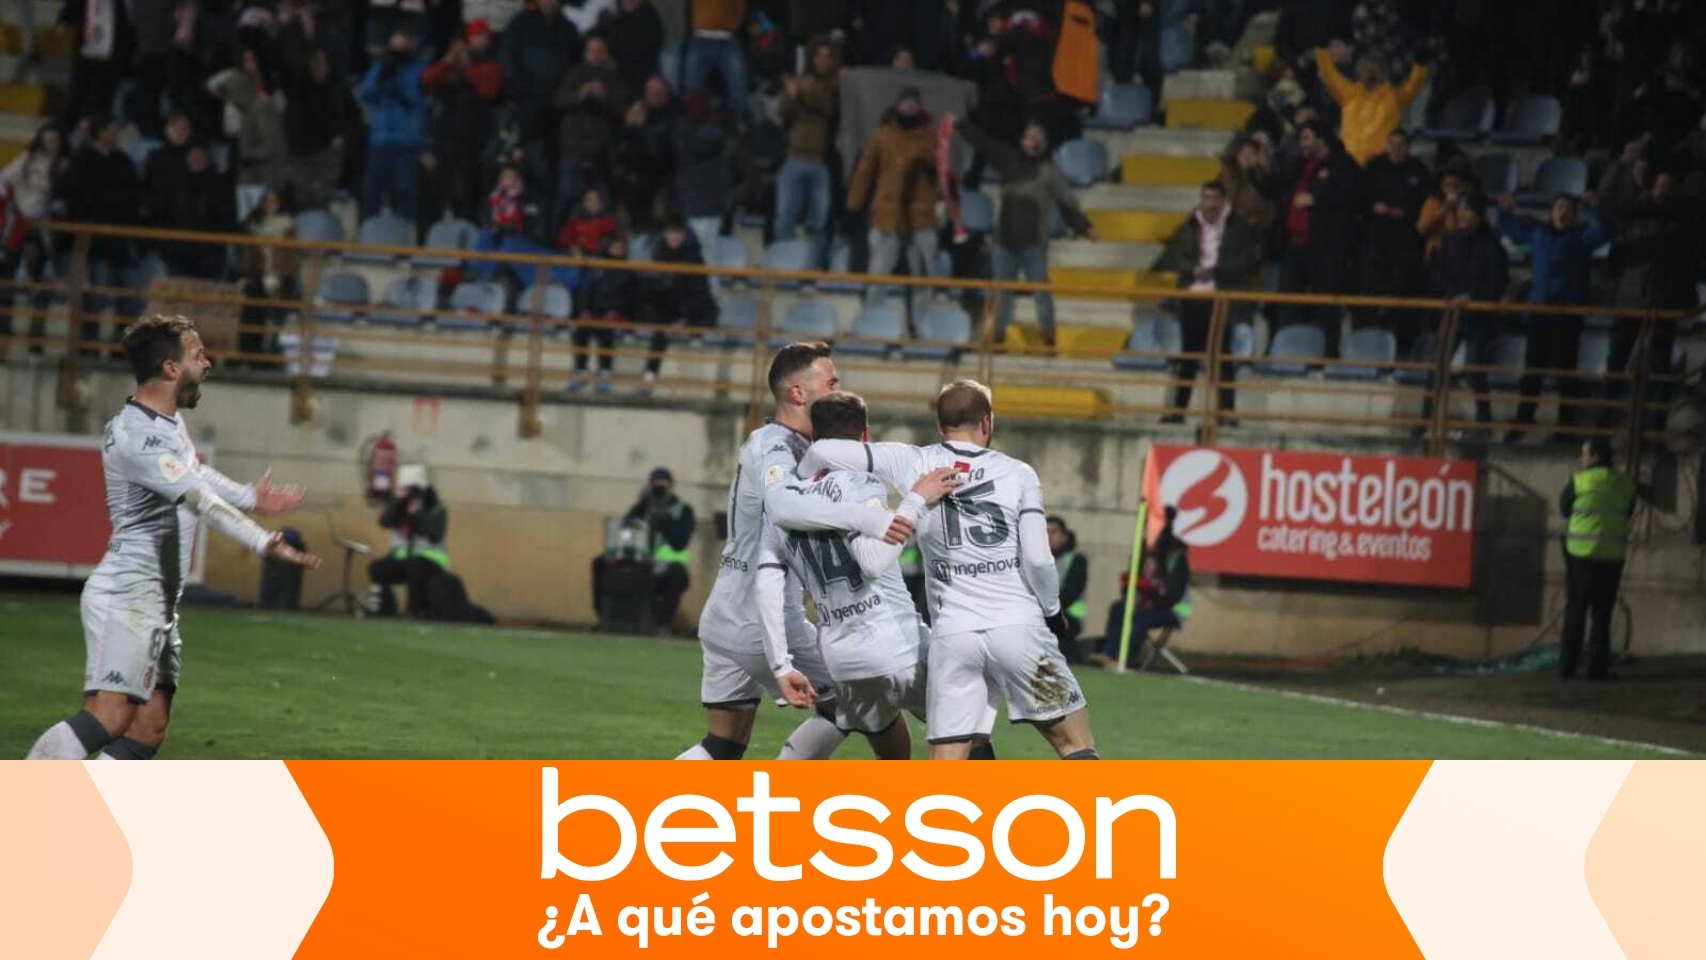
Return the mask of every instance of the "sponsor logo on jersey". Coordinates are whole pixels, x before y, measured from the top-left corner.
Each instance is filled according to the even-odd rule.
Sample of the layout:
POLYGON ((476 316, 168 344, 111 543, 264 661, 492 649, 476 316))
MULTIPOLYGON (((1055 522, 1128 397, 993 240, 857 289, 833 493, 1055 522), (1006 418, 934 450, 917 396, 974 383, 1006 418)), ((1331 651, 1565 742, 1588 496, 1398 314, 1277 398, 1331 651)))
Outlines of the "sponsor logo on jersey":
POLYGON ((747 573, 751 571, 748 562, 736 557, 724 556, 719 559, 719 570, 730 570, 742 573, 747 573))
POLYGON ((163 445, 165 441, 157 435, 150 435, 145 438, 143 445, 143 450, 146 451, 163 445))
POLYGON ((175 484, 182 480, 188 471, 187 466, 171 453, 165 453, 160 456, 158 463, 162 474, 169 483, 175 484))
POLYGON ((954 564, 938 560, 933 563, 936 573, 936 579, 945 583, 951 582, 954 576, 977 577, 1017 570, 1019 566, 1018 557, 1009 557, 998 560, 954 564))
POLYGON ((939 582, 944 583, 951 583, 953 578, 952 571, 952 565, 943 560, 932 560, 931 567, 934 578, 939 582))
POLYGON ((766 469, 764 477, 764 482, 766 487, 773 486, 782 481, 786 475, 786 469, 781 464, 773 464, 766 469))
POLYGON ((832 620, 839 623, 866 613, 882 605, 882 596, 874 595, 866 599, 841 607, 832 608, 828 611, 832 620))

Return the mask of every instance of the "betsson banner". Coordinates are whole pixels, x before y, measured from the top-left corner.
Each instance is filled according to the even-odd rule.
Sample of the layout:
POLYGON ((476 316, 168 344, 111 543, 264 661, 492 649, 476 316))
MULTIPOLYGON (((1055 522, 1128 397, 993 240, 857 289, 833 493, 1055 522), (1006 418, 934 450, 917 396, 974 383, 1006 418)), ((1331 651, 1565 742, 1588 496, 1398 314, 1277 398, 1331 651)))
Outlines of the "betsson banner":
MULTIPOLYGON (((1203 448, 1157 445, 1152 448, 1144 474, 1144 497, 1149 503, 1177 507, 1176 532, 1190 547, 1194 570, 1244 575, 1465 588, 1471 585, 1479 489, 1476 463, 1418 458, 1232 448, 1203 448)), ((1151 511, 1151 533, 1160 527, 1160 510, 1151 511)))
POLYGON ((604 957, 1020 958, 1145 956, 1333 960, 1641 960, 1696 955, 1706 935, 1699 868, 1706 832, 1696 811, 1706 777, 1703 763, 1168 762, 900 764, 593 762, 254 762, 0 764, 1 954, 40 960, 286 960, 604 957))
MULTIPOLYGON (((0 432, 0 574, 73 578, 86 577, 101 560, 112 532, 107 514, 100 437, 68 435, 0 432)), ((201 583, 205 550, 205 530, 198 533, 191 564, 190 583, 201 583)), ((196 449, 203 462, 211 462, 210 449, 196 449)))

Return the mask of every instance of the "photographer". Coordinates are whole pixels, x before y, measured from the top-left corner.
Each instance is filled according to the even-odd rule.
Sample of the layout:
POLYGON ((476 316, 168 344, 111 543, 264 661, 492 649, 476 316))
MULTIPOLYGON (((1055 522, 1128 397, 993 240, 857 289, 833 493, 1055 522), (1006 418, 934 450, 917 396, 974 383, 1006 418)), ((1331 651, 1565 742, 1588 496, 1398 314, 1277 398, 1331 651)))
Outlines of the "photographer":
MULTIPOLYGON (((651 583, 652 625, 667 632, 675 617, 682 597, 690 585, 688 568, 692 558, 687 548, 696 528, 695 514, 691 507, 674 494, 673 476, 667 468, 659 467, 650 474, 648 485, 623 519, 624 527, 641 529, 644 540, 635 546, 643 545, 652 558, 651 583)), ((595 560, 593 566, 593 599, 601 623, 605 622, 604 599, 606 582, 612 569, 623 559, 613 547, 595 560)))
POLYGON ((408 612, 411 617, 423 617, 426 613, 428 595, 434 582, 448 573, 449 560, 445 544, 449 512, 427 479, 425 466, 407 465, 398 472, 399 495, 383 511, 379 519, 380 526, 392 532, 392 552, 369 565, 369 575, 379 598, 376 616, 396 616, 397 608, 393 587, 401 584, 408 587, 408 612))

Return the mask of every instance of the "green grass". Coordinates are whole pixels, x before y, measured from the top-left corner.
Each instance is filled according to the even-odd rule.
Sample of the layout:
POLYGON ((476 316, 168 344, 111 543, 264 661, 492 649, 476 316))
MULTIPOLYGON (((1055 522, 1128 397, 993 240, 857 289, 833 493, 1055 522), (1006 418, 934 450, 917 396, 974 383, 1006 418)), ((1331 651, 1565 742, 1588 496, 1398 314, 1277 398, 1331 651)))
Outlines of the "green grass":
MULTIPOLYGON (((579 758, 668 759, 702 736, 698 647, 690 642, 291 616, 193 608, 185 611, 185 671, 164 758, 579 758)), ((1172 680, 1157 676, 1116 676, 1090 670, 1081 674, 1101 751, 1107 758, 1603 758, 1655 756, 1650 752, 1508 728, 1475 727, 1172 680)), ((42 729, 76 709, 84 650, 74 597, 0 596, 0 647, 10 678, 0 702, 0 757, 21 757, 42 729)), ((764 707, 749 756, 773 757, 798 716, 795 711, 764 707)), ((1043 758, 1053 755, 1031 729, 1003 726, 997 730, 998 751, 1004 758, 1043 758)), ((849 742, 839 755, 869 756, 862 744, 849 742)))

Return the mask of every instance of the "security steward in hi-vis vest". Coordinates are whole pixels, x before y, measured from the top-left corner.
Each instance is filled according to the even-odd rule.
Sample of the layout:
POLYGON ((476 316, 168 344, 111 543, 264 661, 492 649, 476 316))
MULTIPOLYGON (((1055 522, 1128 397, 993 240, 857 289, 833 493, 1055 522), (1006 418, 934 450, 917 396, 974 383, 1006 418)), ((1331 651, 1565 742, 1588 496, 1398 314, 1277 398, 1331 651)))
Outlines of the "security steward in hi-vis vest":
POLYGON ((1565 538, 1567 603, 1561 643, 1559 667, 1561 677, 1568 679, 1575 675, 1581 655, 1584 635, 1587 631, 1588 649, 1587 677, 1591 680, 1609 679, 1611 621, 1621 582, 1631 520, 1638 496, 1636 481, 1614 469, 1610 442, 1602 438, 1583 443, 1580 468, 1561 492, 1560 506, 1567 523, 1565 538))
POLYGON ((1047 521, 1050 548, 1055 560, 1060 583, 1060 603, 1069 627, 1068 632, 1058 638, 1062 652, 1072 664, 1083 660, 1077 639, 1081 635, 1087 611, 1085 596, 1087 588, 1088 568, 1087 558, 1076 550, 1076 536, 1060 516, 1050 516, 1047 521))

